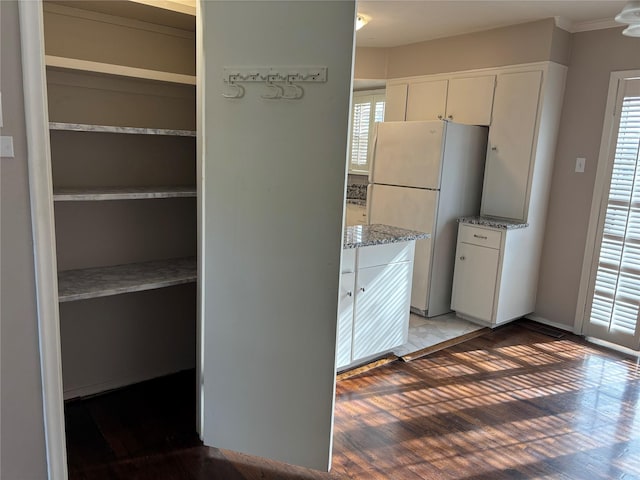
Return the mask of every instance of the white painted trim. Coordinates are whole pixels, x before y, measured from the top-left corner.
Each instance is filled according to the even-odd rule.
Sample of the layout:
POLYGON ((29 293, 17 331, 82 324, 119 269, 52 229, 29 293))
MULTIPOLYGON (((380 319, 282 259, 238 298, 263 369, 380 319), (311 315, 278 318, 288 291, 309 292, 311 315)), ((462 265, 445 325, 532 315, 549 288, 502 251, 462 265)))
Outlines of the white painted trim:
POLYGON ((624 26, 616 22, 612 19, 606 18, 602 19, 582 22, 577 23, 573 23, 572 28, 569 32, 571 33, 575 33, 605 29, 614 28, 619 28, 624 26))
POLYGON ((179 370, 161 371, 140 373, 135 375, 124 375, 118 378, 112 379, 107 381, 89 384, 75 387, 64 390, 64 401, 68 400, 103 393, 130 385, 139 383, 156 378, 161 378, 168 375, 191 370, 192 366, 184 366, 185 370, 179 370))
POLYGON ((554 322, 542 317, 535 314, 528 314, 523 318, 542 324, 559 329, 564 331, 571 332, 571 325, 554 322))
POLYGON ((46 82, 44 56, 43 6, 41 0, 18 2, 19 6, 26 128, 28 154, 29 186, 33 235, 37 309, 38 313, 39 345, 42 382, 44 426, 49 480, 63 480, 67 478, 66 450, 61 365, 60 329, 57 290, 57 264, 56 260, 51 163, 46 82))
POLYGON ((430 74, 405 77, 400 77, 387 79, 387 87, 397 84, 410 83, 425 80, 452 79, 483 75, 495 75, 504 73, 519 72, 531 70, 546 70, 550 64, 560 65, 565 68, 567 67, 556 62, 548 61, 536 62, 496 67, 490 67, 467 70, 462 70, 450 72, 443 72, 435 74, 430 74))
POLYGON ((640 70, 630 70, 628 71, 620 71, 611 73, 601 140, 590 215, 582 267, 573 331, 577 334, 583 334, 584 329, 588 298, 595 254, 595 246, 603 197, 608 187, 607 175, 610 165, 609 161, 611 144, 614 136, 613 128, 615 107, 618 90, 618 85, 621 79, 640 76, 640 70))
POLYGON ((205 252, 204 231, 206 231, 205 224, 205 191, 203 187, 205 178, 205 145, 203 132, 205 131, 205 115, 202 107, 205 101, 204 82, 205 73, 204 38, 204 26, 202 22, 202 12, 204 0, 196 0, 196 153, 197 224, 197 297, 196 340, 196 428, 201 440, 204 440, 204 348, 204 300, 203 291, 205 283, 205 270, 204 266, 205 252))
POLYGON ((386 92, 386 91, 385 87, 382 87, 378 89, 373 89, 361 90, 353 91, 352 95, 352 99, 355 99, 361 97, 377 95, 381 95, 384 96, 386 92))
POLYGON ((179 13, 182 13, 194 16, 196 15, 197 8, 195 5, 196 1, 191 2, 176 0, 129 0, 129 1, 142 4, 151 6, 179 13))
POLYGON ((610 18, 606 18, 581 22, 574 22, 565 17, 559 16, 554 17, 556 26, 572 34, 581 32, 621 27, 624 26, 610 18))
POLYGON ((573 30, 574 26, 574 22, 573 22, 567 18, 562 16, 554 16, 555 26, 561 29, 571 33, 573 30))
POLYGON ((52 67, 73 70, 142 79, 171 83, 194 85, 196 84, 196 76, 132 67, 84 60, 50 55, 46 55, 45 59, 47 67, 52 67))
POLYGON ((637 357, 640 357, 640 352, 635 350, 630 349, 610 342, 593 337, 584 337, 589 342, 602 347, 613 350, 620 353, 637 357))

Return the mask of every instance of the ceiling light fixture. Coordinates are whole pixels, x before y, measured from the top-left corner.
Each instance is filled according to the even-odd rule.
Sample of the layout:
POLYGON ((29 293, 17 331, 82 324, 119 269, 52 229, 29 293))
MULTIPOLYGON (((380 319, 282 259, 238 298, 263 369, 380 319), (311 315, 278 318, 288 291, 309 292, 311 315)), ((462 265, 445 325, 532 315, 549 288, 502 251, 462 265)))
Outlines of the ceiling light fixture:
POLYGON ((616 22, 627 24, 629 25, 622 33, 627 36, 636 37, 640 37, 640 1, 636 0, 633 0, 628 2, 620 13, 615 18, 616 22))
POLYGON ((356 31, 361 29, 363 27, 369 22, 370 18, 366 16, 359 14, 358 13, 356 20, 356 31))

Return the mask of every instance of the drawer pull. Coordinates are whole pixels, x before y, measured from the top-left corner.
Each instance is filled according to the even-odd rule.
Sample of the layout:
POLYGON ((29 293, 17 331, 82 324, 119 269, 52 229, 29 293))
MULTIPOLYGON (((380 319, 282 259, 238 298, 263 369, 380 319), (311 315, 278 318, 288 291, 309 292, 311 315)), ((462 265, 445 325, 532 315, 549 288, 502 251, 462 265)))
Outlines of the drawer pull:
POLYGON ((465 256, 461 256, 458 258, 462 261, 463 261, 467 258, 465 256))
POLYGON ((360 291, 363 292, 365 292, 365 287, 360 287, 360 291))
POLYGON ((346 295, 349 297, 351 297, 353 295, 351 291, 348 291, 347 293, 346 291, 346 295))
POLYGON ((478 238, 483 240, 487 240, 488 237, 486 236, 475 234, 474 233, 474 238, 478 238))

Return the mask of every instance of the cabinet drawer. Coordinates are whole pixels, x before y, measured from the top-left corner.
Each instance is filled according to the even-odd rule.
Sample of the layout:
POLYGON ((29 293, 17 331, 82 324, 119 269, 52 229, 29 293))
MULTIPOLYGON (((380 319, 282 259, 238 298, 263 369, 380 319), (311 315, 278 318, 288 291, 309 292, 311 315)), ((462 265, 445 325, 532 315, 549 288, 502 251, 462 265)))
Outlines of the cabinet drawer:
POLYGON ((475 227, 466 225, 460 225, 459 241, 467 243, 496 249, 500 249, 502 233, 501 231, 475 227))
POLYGON ((352 248, 353 249, 343 249, 342 253, 341 268, 341 273, 351 273, 355 272, 355 267, 356 249, 352 248))
POLYGON ((398 243, 382 245, 378 245, 363 247, 358 249, 358 269, 408 261, 412 259, 413 250, 411 242, 398 243))

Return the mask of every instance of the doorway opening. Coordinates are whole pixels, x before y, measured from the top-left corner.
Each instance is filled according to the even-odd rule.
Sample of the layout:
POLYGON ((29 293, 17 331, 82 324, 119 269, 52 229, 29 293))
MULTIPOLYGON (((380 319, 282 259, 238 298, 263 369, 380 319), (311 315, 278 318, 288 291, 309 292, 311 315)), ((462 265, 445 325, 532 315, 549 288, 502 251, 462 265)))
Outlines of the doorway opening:
POLYGON ((53 192, 60 342, 68 466, 71 477, 91 476, 86 471, 107 462, 201 444, 197 431, 197 319, 196 75, 195 11, 191 13, 131 2, 79 2, 49 1, 42 3, 51 162, 51 188, 53 192))

